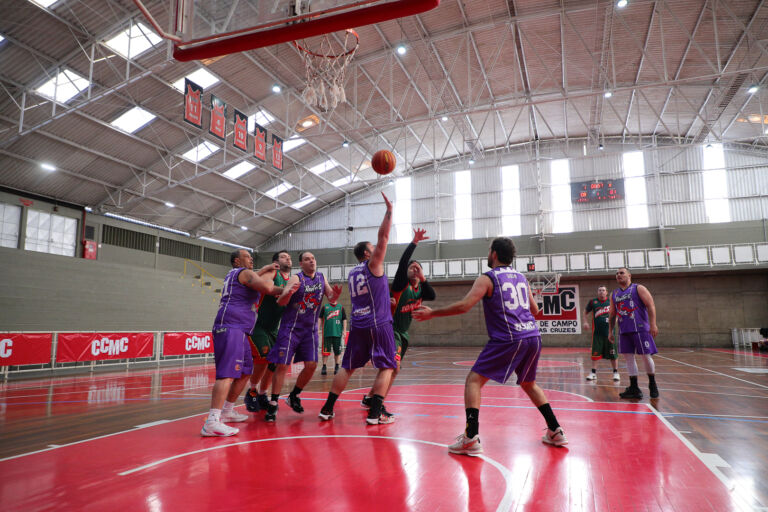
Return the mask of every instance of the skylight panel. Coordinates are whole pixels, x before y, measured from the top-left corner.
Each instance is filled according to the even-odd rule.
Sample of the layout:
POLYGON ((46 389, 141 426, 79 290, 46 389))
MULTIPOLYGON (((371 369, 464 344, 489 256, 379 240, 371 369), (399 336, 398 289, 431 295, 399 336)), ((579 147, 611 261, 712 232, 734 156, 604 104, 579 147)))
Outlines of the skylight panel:
POLYGON ((305 139, 295 136, 283 141, 283 152, 287 152, 300 146, 307 142, 305 139))
POLYGON ((110 123, 113 126, 129 133, 134 133, 156 118, 156 116, 140 107, 136 106, 119 117, 110 123))
POLYGON ((262 109, 253 114, 248 117, 248 123, 247 127, 249 133, 253 133, 255 127, 256 122, 263 127, 273 122, 275 119, 272 115, 262 109))
POLYGON ((34 3, 44 8, 48 8, 60 0, 30 0, 34 3))
POLYGON ((180 92, 184 93, 184 79, 186 78, 203 88, 207 88, 219 82, 219 79, 204 68, 200 68, 173 83, 173 87, 177 89, 180 92))
POLYGON ((348 176, 338 179, 331 183, 335 187, 341 187, 349 184, 354 180, 354 176, 352 175, 348 175, 348 176))
POLYGON ((220 150, 221 148, 207 141, 202 142, 202 143, 186 152, 182 156, 186 159, 196 163, 201 161, 207 158, 214 153, 220 150))
POLYGON ((48 80, 36 90, 40 94, 55 101, 63 103, 67 102, 89 86, 89 81, 73 71, 66 69, 59 72, 55 77, 48 80))
POLYGON ((338 166, 340 164, 332 158, 321 163, 309 168, 309 171, 314 174, 319 175, 324 173, 338 166))
POLYGON ((129 28, 124 30, 105 42, 105 45, 117 53, 127 58, 134 58, 145 52, 163 40, 142 23, 133 23, 129 28))
POLYGON ((236 179, 251 171, 256 166, 248 161, 242 161, 222 174, 227 177, 232 179, 236 179))
POLYGON ((294 188, 292 184, 284 182, 264 192, 264 194, 274 199, 275 199, 282 194, 294 188))
POLYGON ((300 209, 317 200, 317 197, 316 197, 312 195, 308 195, 303 199, 294 203, 291 205, 293 208, 300 209))

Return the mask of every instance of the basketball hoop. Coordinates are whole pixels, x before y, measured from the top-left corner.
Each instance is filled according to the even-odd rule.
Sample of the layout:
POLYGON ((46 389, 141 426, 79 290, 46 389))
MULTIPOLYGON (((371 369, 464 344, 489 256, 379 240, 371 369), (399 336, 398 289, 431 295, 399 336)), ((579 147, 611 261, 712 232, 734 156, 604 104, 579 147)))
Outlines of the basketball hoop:
POLYGON ((346 101, 344 83, 346 70, 359 45, 359 37, 356 31, 352 29, 345 29, 343 41, 339 41, 330 34, 324 34, 308 40, 294 41, 294 45, 300 52, 305 65, 307 85, 302 94, 304 101, 309 105, 315 105, 326 111, 335 108, 338 104, 346 101))
POLYGON ((532 295, 534 299, 537 303, 542 302, 542 295, 555 295, 559 293, 559 284, 561 275, 558 273, 534 272, 530 272, 525 274, 525 275, 529 282, 532 295))

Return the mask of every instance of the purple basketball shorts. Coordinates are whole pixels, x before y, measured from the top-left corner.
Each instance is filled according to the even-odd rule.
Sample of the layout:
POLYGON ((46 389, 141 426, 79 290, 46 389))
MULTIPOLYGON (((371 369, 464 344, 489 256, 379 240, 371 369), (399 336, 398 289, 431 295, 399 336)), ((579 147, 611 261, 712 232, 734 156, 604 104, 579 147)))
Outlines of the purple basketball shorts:
POLYGON ((281 364, 290 364, 293 362, 317 362, 318 358, 319 339, 317 328, 310 329, 297 329, 282 331, 279 332, 274 345, 267 356, 267 360, 272 363, 281 364))
POLYGON ((342 367, 348 370, 352 370, 363 367, 371 359, 374 368, 381 369, 388 368, 397 369, 396 357, 397 351, 391 322, 377 327, 365 328, 354 328, 350 330, 347 346, 342 359, 342 367))
POLYGON ((619 352, 623 354, 627 353, 646 354, 656 354, 658 351, 653 338, 649 332, 629 332, 627 333, 620 333, 619 346, 619 352))
POLYGON ((246 332, 237 328, 227 327, 214 327, 213 332, 213 338, 216 374, 216 379, 231 378, 236 379, 252 373, 253 367, 252 354, 250 348, 250 341, 246 332))
POLYGON ((490 340, 481 352, 471 370, 482 376, 503 384, 507 381, 513 371, 517 374, 517 384, 535 381, 538 361, 541 350, 541 337, 537 335, 513 341, 500 341, 490 340))

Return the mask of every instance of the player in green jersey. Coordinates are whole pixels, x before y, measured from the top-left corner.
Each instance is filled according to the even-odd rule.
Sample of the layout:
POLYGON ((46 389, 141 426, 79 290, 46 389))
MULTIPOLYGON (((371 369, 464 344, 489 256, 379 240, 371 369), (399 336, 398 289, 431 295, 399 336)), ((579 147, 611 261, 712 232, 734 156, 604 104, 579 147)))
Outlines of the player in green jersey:
POLYGON ((609 333, 610 329, 609 324, 610 300, 605 286, 599 286, 597 290, 598 296, 587 303, 585 310, 585 314, 584 329, 590 328, 587 318, 590 312, 593 314, 593 321, 592 332, 593 332, 591 353, 592 365, 591 373, 585 378, 591 382, 597 379, 596 367, 597 361, 603 358, 610 361, 613 369, 613 380, 617 382, 621 380, 618 371, 617 354, 615 344, 609 340, 609 333))
POLYGON ((322 350, 322 364, 321 375, 327 375, 327 360, 332 350, 334 354, 335 362, 334 374, 337 374, 340 366, 342 341, 347 328, 347 322, 346 313, 341 304, 335 303, 328 303, 321 308, 319 321, 322 323, 323 341, 322 350))
MULTIPOLYGON (((423 301, 434 301, 436 296, 434 291, 425 278, 421 264, 417 261, 410 259, 419 242, 428 238, 424 229, 414 229, 414 238, 401 256, 393 282, 390 288, 394 334, 397 352, 396 357, 397 365, 389 385, 389 389, 400 370, 402 360, 408 348, 409 340, 408 331, 412 321, 411 313, 421 305, 423 301)), ((361 401, 361 407, 369 408, 371 399, 373 395, 373 388, 361 401)), ((382 414, 389 415, 387 411, 382 407, 382 414)))
MULTIPOLYGON (((276 296, 264 296, 258 307, 258 315, 256 323, 250 337, 254 369, 250 379, 250 388, 246 393, 244 398, 246 407, 251 413, 266 410, 269 401, 267 395, 275 368, 265 359, 275 342, 282 314, 284 308, 278 305, 276 296)), ((272 271, 274 286, 279 287, 280 293, 289 279, 292 263, 290 254, 286 251, 279 251, 273 255, 272 260, 274 267, 272 271)))

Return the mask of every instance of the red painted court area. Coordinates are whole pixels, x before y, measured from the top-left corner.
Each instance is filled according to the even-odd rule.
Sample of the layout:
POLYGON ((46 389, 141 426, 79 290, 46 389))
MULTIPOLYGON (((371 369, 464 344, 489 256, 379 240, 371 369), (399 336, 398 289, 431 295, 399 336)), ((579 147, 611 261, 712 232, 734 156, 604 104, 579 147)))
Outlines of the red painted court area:
MULTIPOLYGON (((322 423, 317 417, 325 392, 303 392, 305 414, 295 414, 282 402, 275 425, 263 422, 263 413, 254 414, 233 438, 201 438, 198 433, 205 415, 165 420, 126 431, 0 461, 0 502, 5 510, 179 510, 383 510, 538 510, 646 510, 709 511, 748 510, 665 422, 644 403, 596 403, 574 393, 546 391, 571 444, 559 449, 540 442, 545 422, 518 387, 487 385, 480 415, 480 435, 485 448, 485 456, 477 458, 448 454, 446 447, 464 427, 463 386, 438 384, 434 385, 396 385, 387 400, 388 408, 398 416, 395 424, 367 426, 359 402, 364 390, 349 391, 340 396, 334 420, 322 423)), ((54 386, 14 385, 4 388, 5 416, 36 414, 40 407, 60 408, 58 414, 90 408, 108 407, 131 401, 199 399, 208 393, 213 379, 207 370, 194 373, 179 371, 150 372, 109 377, 95 385, 92 379, 69 378, 54 386)))

